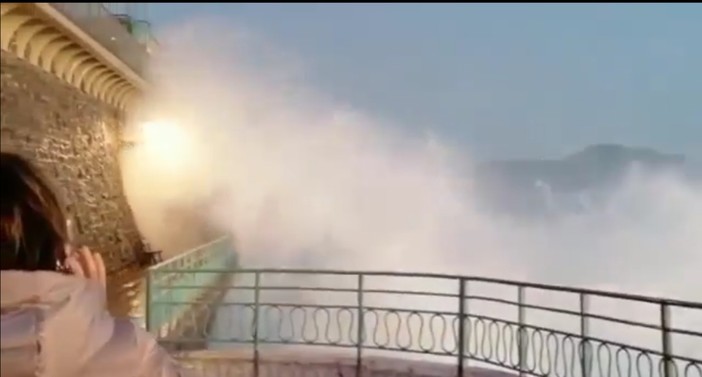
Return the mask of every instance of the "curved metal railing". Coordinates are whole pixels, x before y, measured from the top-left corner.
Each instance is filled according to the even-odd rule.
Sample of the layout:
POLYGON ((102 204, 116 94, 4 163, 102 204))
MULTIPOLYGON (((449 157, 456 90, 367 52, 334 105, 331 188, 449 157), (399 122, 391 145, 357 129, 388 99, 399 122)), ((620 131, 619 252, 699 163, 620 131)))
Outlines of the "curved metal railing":
MULTIPOLYGON (((434 358, 455 364, 455 375, 462 376, 468 367, 483 365, 535 376, 582 377, 702 377, 702 303, 487 278, 414 273, 262 269, 240 269, 227 272, 237 275, 233 285, 209 288, 228 292, 220 302, 199 302, 197 313, 183 321, 190 329, 161 337, 161 343, 180 347, 196 343, 211 349, 241 350, 242 346, 252 349, 254 365, 258 365, 261 352, 273 345, 316 346, 346 348, 360 370, 364 359, 385 351, 395 351, 409 357, 434 358)), ((180 286, 164 285, 153 287, 161 293, 150 300, 150 310, 159 307, 167 312, 194 303, 175 299, 177 291, 203 289, 201 285, 181 281, 180 286)), ((221 270, 161 270, 151 271, 158 274, 222 274, 221 270)))

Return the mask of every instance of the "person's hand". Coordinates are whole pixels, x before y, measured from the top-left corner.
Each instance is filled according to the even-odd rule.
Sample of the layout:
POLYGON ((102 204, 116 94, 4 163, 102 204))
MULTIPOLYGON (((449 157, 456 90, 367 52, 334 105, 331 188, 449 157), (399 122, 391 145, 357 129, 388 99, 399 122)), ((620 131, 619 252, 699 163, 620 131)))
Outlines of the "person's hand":
POLYGON ((103 259, 99 253, 93 253, 85 246, 77 250, 71 250, 67 256, 66 263, 72 274, 83 277, 87 279, 96 281, 104 288, 106 288, 106 271, 103 259))

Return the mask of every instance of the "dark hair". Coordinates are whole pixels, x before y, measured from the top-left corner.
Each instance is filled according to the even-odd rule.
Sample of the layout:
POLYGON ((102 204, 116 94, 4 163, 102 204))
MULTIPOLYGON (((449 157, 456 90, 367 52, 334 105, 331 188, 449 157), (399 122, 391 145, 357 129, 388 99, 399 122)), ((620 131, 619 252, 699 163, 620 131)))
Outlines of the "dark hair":
POLYGON ((62 270, 66 255, 67 229, 66 218, 58 199, 38 172, 29 162, 15 154, 1 152, 0 166, 1 217, 0 221, 1 257, 1 270, 22 270, 29 271, 42 270, 55 271, 62 270))

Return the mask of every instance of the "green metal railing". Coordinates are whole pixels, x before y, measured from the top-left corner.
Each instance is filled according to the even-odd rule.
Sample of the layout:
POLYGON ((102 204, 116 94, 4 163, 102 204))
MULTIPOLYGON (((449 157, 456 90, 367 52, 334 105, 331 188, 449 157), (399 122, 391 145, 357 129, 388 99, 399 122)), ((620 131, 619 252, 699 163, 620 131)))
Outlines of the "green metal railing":
MULTIPOLYGON (((190 322, 198 328, 184 335, 165 335, 158 339, 164 344, 208 344, 210 349, 239 349, 243 346, 253 350, 253 366, 258 367, 261 351, 269 345, 318 346, 344 348, 355 358, 356 372, 360 373, 365 358, 382 351, 395 351, 407 355, 435 356, 455 363, 455 374, 462 377, 471 363, 504 369, 521 375, 575 377, 702 377, 702 303, 487 278, 415 273, 262 269, 197 270, 201 274, 234 274, 236 284, 220 288, 227 291, 223 301, 198 304, 209 319, 190 322)), ((193 301, 161 297, 150 301, 149 309, 192 307, 193 301)), ((203 290, 201 285, 188 283, 182 285, 156 284, 151 287, 161 292, 169 290, 203 290)), ((158 272, 166 274, 183 274, 189 270, 161 268, 158 272)))
POLYGON ((175 308, 170 308, 158 305, 157 302, 170 301, 188 302, 195 304, 208 292, 210 287, 215 286, 218 278, 234 268, 237 262, 230 237, 223 237, 177 256, 149 268, 146 275, 146 328, 150 331, 157 331, 167 325, 171 325, 176 321, 181 318, 191 305, 185 305, 175 308), (200 270, 208 270, 208 273, 201 273, 200 270), (194 290, 193 286, 200 287, 194 290), (179 272, 171 272, 175 270, 179 272))
POLYGON ((145 21, 128 20, 129 28, 125 26, 124 21, 106 7, 106 3, 48 3, 69 19, 110 52, 123 62, 138 75, 144 79, 146 67, 149 57, 149 50, 153 49, 156 44, 150 25, 145 21))

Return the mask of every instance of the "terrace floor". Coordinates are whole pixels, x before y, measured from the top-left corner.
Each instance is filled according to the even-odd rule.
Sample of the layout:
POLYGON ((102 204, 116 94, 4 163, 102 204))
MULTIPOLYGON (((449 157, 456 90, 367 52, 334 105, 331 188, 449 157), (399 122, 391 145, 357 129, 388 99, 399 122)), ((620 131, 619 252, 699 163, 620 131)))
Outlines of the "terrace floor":
MULTIPOLYGON (((180 360, 202 373, 204 377, 245 376, 271 377, 276 376, 357 377, 355 351, 333 352, 326 348, 301 348, 291 349, 287 346, 286 349, 261 351, 260 355, 258 371, 255 370, 251 351, 223 350, 193 351, 178 355, 180 360)), ((367 356, 363 358, 362 377, 383 377, 387 376, 400 377, 408 376, 419 377, 456 377, 457 367, 455 362, 449 362, 450 358, 444 359, 448 362, 438 362, 419 359, 423 356, 408 359, 397 357, 367 356)), ((466 365, 464 377, 516 377, 515 373, 466 365)))

